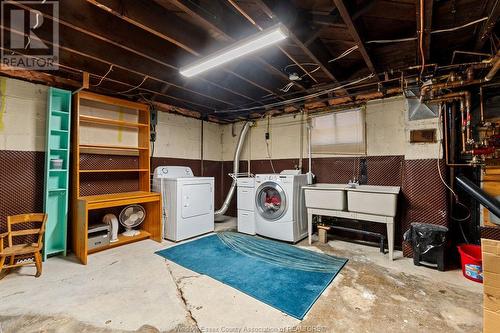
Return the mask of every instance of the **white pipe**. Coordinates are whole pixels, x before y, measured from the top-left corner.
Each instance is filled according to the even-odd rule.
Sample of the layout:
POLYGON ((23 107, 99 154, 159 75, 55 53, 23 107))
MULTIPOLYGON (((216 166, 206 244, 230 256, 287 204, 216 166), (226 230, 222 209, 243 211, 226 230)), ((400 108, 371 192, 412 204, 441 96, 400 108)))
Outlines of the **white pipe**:
POLYGON ((234 159, 233 164, 233 173, 235 177, 233 180, 231 187, 221 208, 214 213, 215 217, 216 216, 224 215, 229 207, 230 203, 235 191, 237 183, 236 177, 239 172, 239 168, 240 156, 246 136, 250 127, 254 122, 246 122, 241 130, 237 145, 235 151, 234 159))
POLYGON ((308 133, 308 165, 307 182, 310 186, 313 182, 312 163, 312 128, 311 119, 308 119, 307 127, 308 133))

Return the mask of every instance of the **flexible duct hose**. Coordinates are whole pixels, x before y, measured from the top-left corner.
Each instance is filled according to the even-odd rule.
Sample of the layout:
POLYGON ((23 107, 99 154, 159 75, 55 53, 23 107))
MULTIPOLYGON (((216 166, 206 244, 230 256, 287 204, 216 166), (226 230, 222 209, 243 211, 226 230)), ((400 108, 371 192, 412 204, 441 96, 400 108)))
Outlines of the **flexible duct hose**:
MULTIPOLYGON (((241 152, 249 129, 253 122, 246 122, 241 130, 237 145, 235 151, 233 166, 233 174, 236 176, 239 172, 239 165, 241 152)), ((232 182, 231 187, 221 208, 214 213, 215 217, 222 215, 224 215, 227 210, 228 209, 235 191, 236 189, 237 182, 234 177, 232 182)))

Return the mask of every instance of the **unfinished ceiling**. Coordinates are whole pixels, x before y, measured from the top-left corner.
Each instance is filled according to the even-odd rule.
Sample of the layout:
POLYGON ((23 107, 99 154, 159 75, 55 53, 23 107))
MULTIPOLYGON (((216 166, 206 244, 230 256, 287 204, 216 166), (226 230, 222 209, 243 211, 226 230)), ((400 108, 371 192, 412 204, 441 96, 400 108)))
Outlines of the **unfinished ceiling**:
MULTIPOLYGON (((423 53, 419 49, 418 32, 420 28, 420 0, 391 1, 387 0, 305 0, 283 1, 261 0, 74 0, 59 2, 60 49, 59 72, 46 72, 58 78, 63 83, 81 82, 83 71, 90 72, 90 90, 168 104, 221 119, 230 120, 246 114, 226 111, 254 107, 285 100, 375 74, 363 83, 372 83, 376 91, 378 82, 386 80, 398 70, 421 64, 423 55, 426 64, 448 65, 482 60, 494 51, 499 42, 497 38, 500 9, 499 0, 424 0, 423 53), (234 42, 279 22, 283 23, 290 31, 290 37, 279 44, 193 78, 186 78, 179 74, 179 68, 234 42), (430 32, 462 26, 486 17, 489 18, 454 31, 435 33, 430 32), (302 79, 292 84, 288 76, 295 73, 302 79), (487 55, 473 55, 453 51, 479 52, 487 55), (398 42, 379 41, 406 39, 398 42)), ((35 9, 41 11, 47 21, 55 20, 43 7, 36 4, 12 1, 11 7, 26 10, 35 9)), ((37 31, 37 36, 47 42, 51 40, 47 25, 42 25, 37 31)), ((329 94, 339 96, 352 94, 358 91, 348 87, 329 94)), ((1 28, 8 34, 15 33, 5 22, 1 28)), ((37 56, 27 49, 25 56, 37 56)), ((253 113, 267 111, 262 107, 253 113)))

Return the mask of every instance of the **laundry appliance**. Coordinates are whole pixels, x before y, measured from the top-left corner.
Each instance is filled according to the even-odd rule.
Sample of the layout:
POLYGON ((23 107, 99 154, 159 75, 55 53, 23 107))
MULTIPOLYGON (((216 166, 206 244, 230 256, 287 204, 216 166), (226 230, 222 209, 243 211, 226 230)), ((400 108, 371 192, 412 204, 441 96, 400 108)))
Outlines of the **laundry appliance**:
POLYGON ((271 238, 295 243, 307 236, 307 216, 302 186, 307 185, 307 175, 300 174, 299 170, 285 170, 278 174, 259 174, 255 176, 255 213, 256 233, 263 236, 271 238))
POLYGON ((153 187, 153 191, 162 193, 162 211, 163 233, 164 238, 176 242, 206 233, 214 231, 214 177, 195 177, 192 171, 189 167, 177 166, 159 166, 154 170, 153 187))
POLYGON ((254 213, 255 181, 255 177, 242 177, 237 179, 237 218, 238 216, 237 228, 238 232, 253 235, 255 235, 255 217, 254 213))

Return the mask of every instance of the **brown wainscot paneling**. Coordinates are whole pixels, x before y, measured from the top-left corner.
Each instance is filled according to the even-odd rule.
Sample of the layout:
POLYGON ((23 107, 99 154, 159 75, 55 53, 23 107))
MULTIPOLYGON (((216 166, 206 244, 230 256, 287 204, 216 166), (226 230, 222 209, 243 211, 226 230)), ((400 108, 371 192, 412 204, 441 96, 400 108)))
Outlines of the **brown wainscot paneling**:
POLYGON ((40 152, 20 151, 0 150, 0 233, 6 231, 6 216, 27 213, 43 212, 44 182, 44 170, 45 152, 40 152))

